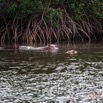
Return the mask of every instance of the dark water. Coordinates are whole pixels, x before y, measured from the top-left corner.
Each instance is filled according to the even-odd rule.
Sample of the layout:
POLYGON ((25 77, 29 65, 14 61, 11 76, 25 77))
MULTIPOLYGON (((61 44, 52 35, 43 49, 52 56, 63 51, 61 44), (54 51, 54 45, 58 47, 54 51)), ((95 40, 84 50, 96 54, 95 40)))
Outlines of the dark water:
POLYGON ((60 49, 59 51, 55 53, 45 52, 23 51, 13 50, 8 49, 4 50, 0 50, 0 103, 103 103, 103 48, 102 44, 71 44, 73 45, 67 44, 69 45, 59 45, 60 49), (71 49, 76 49, 79 53, 75 55, 69 55, 65 54, 66 50, 68 50, 68 48, 71 49))

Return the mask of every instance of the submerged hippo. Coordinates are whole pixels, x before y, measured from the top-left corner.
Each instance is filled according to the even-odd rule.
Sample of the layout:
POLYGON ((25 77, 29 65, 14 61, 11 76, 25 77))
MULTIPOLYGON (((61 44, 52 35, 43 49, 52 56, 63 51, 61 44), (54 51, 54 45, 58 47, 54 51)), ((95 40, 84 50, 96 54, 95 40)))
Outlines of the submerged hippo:
POLYGON ((46 46, 39 47, 27 46, 19 46, 19 50, 28 50, 41 51, 47 51, 54 52, 58 50, 59 50, 58 46, 53 44, 49 44, 46 46))
POLYGON ((67 54, 74 55, 72 54, 77 54, 78 52, 74 50, 69 50, 65 53, 67 54))

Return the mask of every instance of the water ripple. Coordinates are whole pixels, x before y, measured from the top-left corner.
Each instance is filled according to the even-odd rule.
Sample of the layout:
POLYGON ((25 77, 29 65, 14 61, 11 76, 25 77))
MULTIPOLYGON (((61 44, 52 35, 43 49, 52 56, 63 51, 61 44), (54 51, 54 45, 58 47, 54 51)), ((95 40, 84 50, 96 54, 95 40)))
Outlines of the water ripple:
POLYGON ((18 57, 14 57, 14 55, 7 57, 3 58, 1 54, 0 69, 0 102, 3 103, 102 103, 103 101, 103 60, 102 62, 103 57, 102 56, 99 60, 98 58, 100 57, 100 53, 99 52, 99 56, 97 55, 92 54, 88 56, 88 54, 82 54, 75 56, 69 57, 71 56, 64 56, 64 54, 56 54, 56 56, 53 55, 48 53, 48 54, 43 55, 39 53, 40 54, 29 54, 25 56, 24 55, 26 54, 19 54, 18 57))
POLYGON ((28 74, 18 75, 12 72, 13 71, 7 71, 9 72, 4 72, 0 73, 0 78, 1 76, 0 83, 0 98, 1 96, 0 102, 12 102, 17 103, 22 101, 23 102, 34 102, 38 103, 42 102, 48 103, 51 101, 58 101, 58 103, 64 103, 69 101, 71 103, 82 103, 80 102, 86 103, 95 101, 101 101, 103 97, 103 77, 99 75, 93 76, 95 75, 90 75, 91 73, 91 71, 85 71, 85 72, 81 74, 81 73, 76 74, 69 71, 68 71, 61 73, 43 74, 28 74))

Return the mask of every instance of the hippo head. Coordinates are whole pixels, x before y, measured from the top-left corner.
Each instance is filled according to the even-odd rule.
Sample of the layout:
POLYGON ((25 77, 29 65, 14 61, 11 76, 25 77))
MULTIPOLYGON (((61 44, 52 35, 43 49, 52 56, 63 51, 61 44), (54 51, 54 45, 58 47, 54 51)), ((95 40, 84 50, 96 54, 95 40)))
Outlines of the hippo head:
POLYGON ((59 49, 57 45, 52 44, 48 44, 48 50, 58 50, 59 49))

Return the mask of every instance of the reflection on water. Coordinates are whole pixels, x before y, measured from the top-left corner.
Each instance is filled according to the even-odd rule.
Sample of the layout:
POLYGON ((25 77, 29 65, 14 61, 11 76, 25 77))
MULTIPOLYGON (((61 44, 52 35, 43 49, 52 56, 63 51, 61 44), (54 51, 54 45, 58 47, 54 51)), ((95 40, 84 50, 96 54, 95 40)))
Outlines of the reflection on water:
POLYGON ((67 48, 61 46, 60 51, 57 53, 37 52, 29 52, 31 51, 22 52, 11 50, 6 50, 0 51, 0 103, 103 103, 103 57, 102 48, 89 49, 85 48, 77 48, 79 53, 76 55, 72 56, 65 54, 64 53, 64 52, 67 48))

